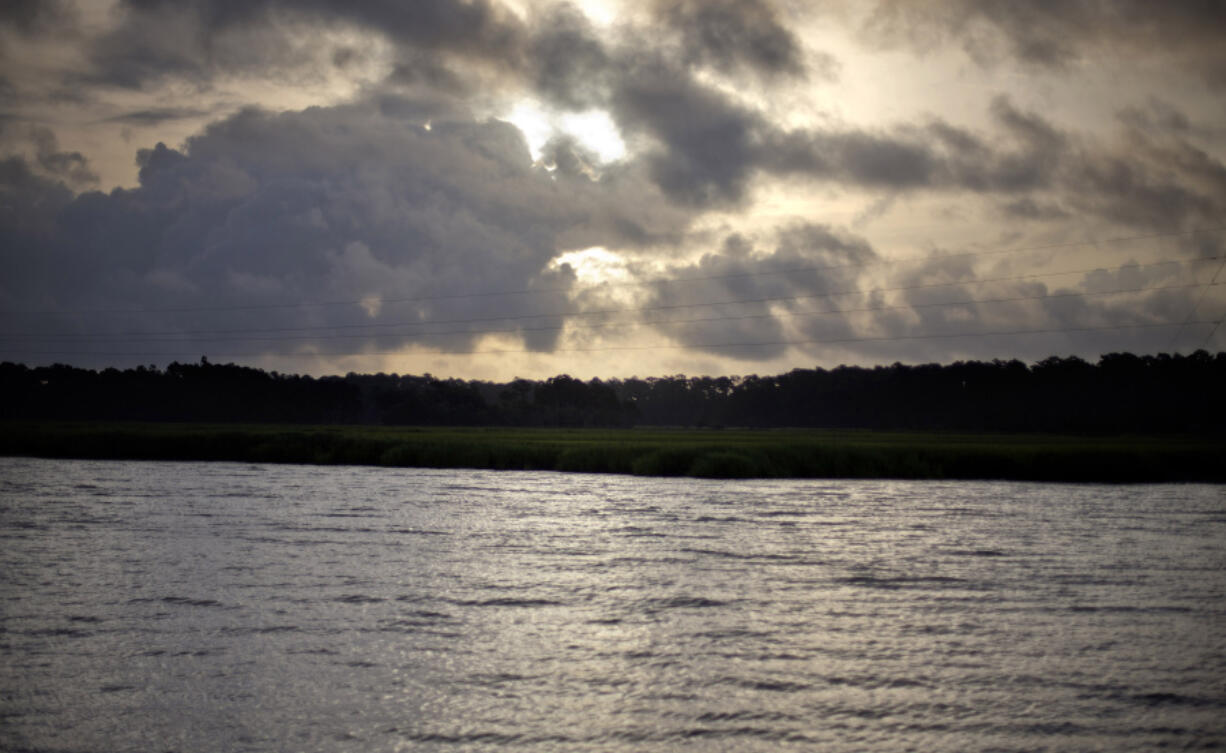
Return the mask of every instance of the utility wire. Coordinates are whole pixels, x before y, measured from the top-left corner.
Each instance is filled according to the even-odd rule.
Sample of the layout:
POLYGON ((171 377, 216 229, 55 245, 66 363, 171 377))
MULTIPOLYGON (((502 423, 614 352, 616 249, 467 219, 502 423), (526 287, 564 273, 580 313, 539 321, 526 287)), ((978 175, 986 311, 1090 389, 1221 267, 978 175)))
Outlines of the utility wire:
MULTIPOLYGON (((1120 237, 1098 241, 1078 241, 952 254, 917 256, 898 259, 879 259, 869 262, 816 266, 806 266, 755 272, 652 280, 641 282, 605 283, 603 287, 612 288, 647 287, 668 284, 757 277, 772 275, 865 268, 869 267, 1021 253, 1092 245, 1122 243, 1134 241, 1217 233, 1226 231, 1226 225, 1185 231, 1120 237)), ((179 313, 229 311, 247 311, 346 306, 360 306, 376 299, 382 305, 537 294, 573 292, 570 287, 500 291, 401 298, 379 298, 375 296, 348 300, 235 305, 180 307, 89 309, 16 309, 0 311, 3 315, 29 315, 179 313)))
MULTIPOLYGON (((633 322, 596 322, 583 325, 588 329, 623 329, 649 326, 689 324, 760 319, 813 317, 875 312, 885 312, 960 306, 1100 297, 1145 292, 1203 287, 1203 282, 1160 286, 1147 286, 1107 291, 1058 293, 1043 295, 960 300, 915 304, 868 306, 863 307, 701 317, 681 319, 662 319, 633 322)), ((282 342, 340 339, 361 339, 382 336, 427 337, 462 335, 479 336, 565 330, 567 324, 535 327, 515 327, 496 329, 460 329, 413 333, 370 333, 266 336, 260 337, 206 337, 197 339, 165 336, 149 337, 123 335, 112 337, 73 335, 29 335, 22 338, 38 341, 64 341, 85 340, 92 343, 101 340, 110 343, 176 343, 188 341, 198 343, 282 342)), ((1224 282, 1210 284, 1215 287, 1225 285, 1224 282)), ((0 336, 1 341, 11 336, 0 336)))
MULTIPOLYGON (((1201 292, 1190 308, 1184 322, 1185 325, 1194 316, 1207 293, 1209 288, 1215 285, 1217 279, 1226 263, 1225 257, 1222 262, 1218 267, 1213 276, 1201 291, 1201 292)), ((1174 351, 1177 342, 1185 327, 1181 326, 1173 335, 1167 350, 1174 351)), ((1216 327, 1210 332, 1209 337, 1216 331, 1216 327)))
MULTIPOLYGON (((1000 282, 1013 282, 1103 271, 1116 271, 1222 260, 1226 264, 1226 257, 1203 257, 1189 260, 1172 260, 1142 264, 1126 264, 1113 267, 1096 267, 1060 271, 901 286, 831 291, 800 295, 712 301, 584 311, 578 310, 517 315, 504 315, 419 322, 381 322, 295 327, 136 332, 103 332, 69 333, 61 335, 41 335, 33 333, 0 333, 0 339, 114 339, 127 338, 153 341, 160 336, 179 340, 186 336, 215 335, 254 335, 272 333, 319 332, 335 330, 385 330, 407 327, 471 324, 557 318, 583 318, 735 305, 762 304, 895 292, 904 292, 1000 282)), ((364 332, 359 336, 375 336, 377 332, 364 332)), ((307 339, 330 337, 319 333, 307 339)), ((516 328, 512 331, 521 331, 526 328, 516 328)), ((426 332, 421 335, 439 334, 426 332)), ((258 339, 280 339, 270 337, 258 339)))
MULTIPOLYGON (((558 348, 548 354, 635 351, 751 348, 825 344, 837 344, 1010 336, 1134 330, 1180 326, 1174 322, 1119 325, 1111 325, 925 334, 811 339, 786 339, 770 341, 638 345, 558 348)), ((212 353, 213 358, 286 357, 306 358, 389 355, 405 355, 401 348, 350 352, 272 352, 212 353)), ((15 351, 31 355, 64 355, 122 357, 195 357, 199 352, 105 352, 52 351, 15 351)), ((526 348, 514 349, 481 349, 436 351, 431 355, 498 355, 540 353, 526 348)), ((1193 325, 1218 323, 1212 320, 1186 322, 1193 325)))
POLYGON ((1226 317, 1218 319, 1214 324, 1214 327, 1209 331, 1200 347, 1204 349, 1208 347, 1210 341, 1221 325, 1226 318, 1226 317))

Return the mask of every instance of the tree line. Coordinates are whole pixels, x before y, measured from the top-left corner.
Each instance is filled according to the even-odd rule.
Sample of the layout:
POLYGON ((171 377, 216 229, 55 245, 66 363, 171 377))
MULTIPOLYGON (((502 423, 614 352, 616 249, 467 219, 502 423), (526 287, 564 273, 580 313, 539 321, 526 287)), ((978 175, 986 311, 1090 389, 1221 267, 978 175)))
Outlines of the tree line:
POLYGON ((517 379, 506 383, 381 373, 315 377, 271 372, 235 364, 191 363, 91 370, 60 364, 36 367, 0 362, 0 420, 75 420, 480 426, 485 425, 569 427, 680 426, 691 427, 806 427, 969 431, 1211 433, 1226 429, 1226 354, 1200 350, 1188 355, 1109 353, 1093 364, 1077 357, 1051 357, 1029 365, 1016 360, 971 361, 937 364, 799 369, 773 376, 688 377, 683 375, 583 381, 563 374, 546 380, 517 379))

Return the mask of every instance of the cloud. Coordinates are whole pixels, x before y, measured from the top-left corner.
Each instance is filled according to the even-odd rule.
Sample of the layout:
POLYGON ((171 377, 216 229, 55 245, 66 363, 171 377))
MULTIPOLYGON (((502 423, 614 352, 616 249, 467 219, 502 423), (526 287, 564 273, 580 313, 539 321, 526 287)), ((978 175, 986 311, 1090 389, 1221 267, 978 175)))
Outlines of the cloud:
POLYGON ((605 101, 608 97, 608 78, 613 61, 609 52, 586 16, 572 5, 563 4, 551 7, 538 18, 525 55, 530 62, 528 75, 535 90, 550 102, 574 110, 582 110, 605 101))
POLYGON ((68 27, 75 21, 76 15, 72 6, 62 0, 6 0, 0 7, 0 31, 7 27, 23 34, 40 33, 68 27))
POLYGON ((0 285, 0 306, 9 311, 52 312, 22 320, 30 330, 85 337, 96 348, 246 352, 387 349, 413 344, 451 349, 469 348, 491 329, 543 352, 554 348, 559 329, 541 330, 541 322, 563 323, 570 277, 549 268, 566 237, 619 241, 620 219, 635 218, 644 234, 662 231, 651 222, 685 222, 685 216, 637 210, 634 202, 666 204, 631 172, 610 176, 607 184, 579 176, 554 176, 533 163, 519 130, 501 121, 435 120, 430 127, 387 115, 372 102, 277 115, 250 109, 212 125, 177 151, 162 144, 139 152, 139 187, 73 196, 61 183, 36 176, 20 158, 3 163, 2 235, 6 251, 0 285), (503 295, 509 291, 533 291, 533 295, 503 295))
POLYGON ((62 150, 55 132, 48 127, 26 125, 16 118, 6 121, 0 119, 0 148, 14 156, 26 154, 29 159, 20 159, 21 170, 32 170, 53 181, 61 181, 69 187, 79 190, 91 187, 98 183, 98 177, 91 167, 88 159, 81 152, 62 150))
POLYGON ((864 30, 869 38, 885 46, 905 45, 924 51, 941 47, 950 41, 960 44, 972 59, 989 66, 1008 58, 1036 68, 1060 70, 1085 59, 1171 58, 1214 88, 1226 87, 1226 60, 1221 53, 1221 29, 1226 27, 1226 7, 1219 3, 1184 0, 1156 3, 1145 0, 1071 0, 1064 2, 1009 2, 1005 0, 880 0, 871 14, 864 30))
MULTIPOLYGON (((998 97, 989 106, 996 130, 979 134, 936 119, 924 125, 897 126, 891 130, 835 129, 787 132, 756 123, 749 138, 737 138, 735 145, 758 138, 757 148, 745 150, 748 159, 739 159, 736 147, 730 164, 739 166, 737 187, 744 187, 755 170, 771 174, 827 182, 843 187, 896 192, 955 192, 996 199, 1007 216, 1052 220, 1072 213, 1097 217, 1132 228, 1167 231, 1215 223, 1226 208, 1226 165, 1190 139, 1199 130, 1185 115, 1168 113, 1166 120, 1152 121, 1129 115, 1118 138, 1089 138, 1059 128, 1040 115, 1017 108, 1008 98, 998 97)), ((718 153, 719 145, 709 145, 708 153, 718 153)))
MULTIPOLYGON (((767 79, 804 76, 807 54, 771 2, 660 0, 649 5, 662 27, 598 30, 576 6, 549 5, 520 18, 487 1, 435 0, 412 4, 265 0, 245 4, 127 0, 122 24, 94 48, 99 79, 133 87, 167 75, 206 86, 219 71, 310 70, 349 59, 353 47, 335 39, 316 50, 296 42, 306 31, 334 23, 394 42, 392 74, 371 93, 386 115, 423 120, 433 113, 455 118, 468 116, 467 99, 530 93, 563 110, 606 109, 634 150, 620 174, 648 179, 684 213, 745 206, 760 178, 787 178, 897 196, 933 191, 995 197, 1002 216, 1050 222, 1065 213, 1084 213, 1137 227, 1169 229, 1203 221, 1225 205, 1214 157, 1171 128, 1190 128, 1189 122, 1152 115, 1146 127, 1169 130, 1162 138, 1133 136, 1127 145, 1091 143, 1000 96, 989 105, 994 131, 976 133, 939 119, 872 127, 785 127, 703 74, 702 68, 733 76, 746 71, 767 79), (472 66, 484 67, 500 84, 488 88, 472 66)), ((191 107, 138 109, 115 117, 145 124, 188 114, 191 107)), ((907 6, 881 5, 875 17, 879 26, 913 15, 907 6)), ((952 2, 929 4, 938 18, 962 7, 952 2)), ((634 235, 635 218, 621 211, 626 235, 634 235)), ((944 27, 928 17, 917 29, 944 27)), ((1140 133, 1142 116, 1133 114, 1132 130, 1140 133)), ((589 163, 588 178, 605 174, 589 163)), ((646 229, 637 243, 651 242, 646 229)))
MULTIPOLYGON (((1178 64, 1163 82, 1191 72, 1212 82, 1222 57, 1209 42, 1219 11, 1183 2, 1141 5, 1139 0, 1017 4, 947 0, 875 4, 864 33, 878 45, 908 53, 868 58, 838 27, 864 17, 838 1, 814 11, 783 0, 643 0, 612 21, 588 19, 581 5, 531 0, 511 6, 495 0, 301 0, 119 0, 110 16, 58 3, 12 3, 0 10, 9 63, 0 86, 0 243, 0 308, 60 313, 18 322, 114 349, 385 350, 413 346, 463 350, 482 342, 523 343, 537 354, 580 343, 582 318, 566 312, 620 299, 557 261, 565 252, 598 249, 626 263, 625 275, 657 309, 647 328, 717 359, 781 357, 794 341, 952 333, 963 327, 1127 321, 1120 307, 1105 300, 937 306, 936 291, 895 291, 901 280, 949 280, 943 295, 973 297, 988 264, 945 259, 916 269, 868 270, 883 255, 940 236, 1066 239, 1084 233, 1170 233, 1219 224, 1226 206, 1225 131, 1210 120, 1201 85, 1161 93, 1174 101, 1103 96, 1122 112, 1034 110, 1052 73, 1130 55, 1153 69, 1178 64), (1022 62, 1002 78, 956 61, 966 96, 983 96, 976 126, 937 93, 918 104, 844 95, 824 46, 839 50, 848 87, 891 65, 923 66, 912 53, 954 43, 984 66, 1022 62), (615 126, 624 151, 594 149, 580 128, 549 138, 547 127, 584 118, 615 126), (490 113, 536 114, 530 155, 523 133, 490 113), (126 342, 81 337, 93 331, 135 332, 126 342), (872 237, 872 241, 831 229, 836 217, 872 237), (130 147, 131 138, 144 139, 132 185, 130 147), (868 291, 837 301, 819 298, 831 289, 868 291), (98 175, 131 188, 97 193, 98 175), (750 340, 776 344, 753 351, 728 345, 750 340), (712 310, 669 308, 724 300, 712 310), (65 309, 130 313, 68 316, 65 309), (178 343, 158 342, 156 332, 178 333, 178 343), (823 313, 852 304, 868 311, 823 313), (234 111, 257 100, 268 108, 234 111)), ((1183 259, 1217 255, 1221 236, 1188 237, 1160 250, 1183 259)), ((801 345, 807 355, 886 353, 886 344, 801 345)), ((1172 316, 1180 292, 1130 302, 1147 316, 1172 316)), ((1035 281, 991 290, 1035 291, 1035 281)))
POLYGON ((36 161, 47 173, 64 181, 70 185, 81 187, 96 184, 99 178, 90 168, 87 158, 78 151, 69 152, 60 150, 56 136, 50 129, 41 127, 32 127, 29 135, 36 148, 36 161))
POLYGON ((20 274, 27 270, 29 261, 37 259, 40 246, 45 240, 58 212, 73 200, 75 194, 61 182, 40 175, 33 171, 22 157, 13 156, 0 160, 0 229, 6 241, 0 246, 5 252, 8 271, 20 274))
POLYGON ((1031 221, 1046 221, 1067 219, 1071 215, 1057 203, 1039 201, 1030 197, 1024 197, 1019 199, 1002 202, 999 206, 1000 213, 1005 217, 1011 219, 1031 221))
POLYGON ((925 125, 903 125, 888 129, 833 128, 788 130, 768 121, 761 113, 733 102, 722 92, 698 82, 686 72, 657 57, 619 78, 613 100, 613 112, 624 131, 649 137, 656 148, 647 150, 643 158, 654 181, 675 201, 698 208, 740 205, 747 199, 754 180, 763 175, 834 183, 849 189, 898 191, 947 190, 1011 194, 1057 187, 1057 169, 1066 153, 1066 136, 1035 115, 1021 112, 1003 98, 992 106, 1001 131, 987 138, 938 120, 925 125))
MULTIPOLYGON (((664 23, 661 27, 598 31, 579 9, 569 4, 546 5, 521 19, 488 0, 431 0, 415 3, 258 0, 251 3, 126 0, 121 23, 92 46, 94 71, 80 82, 134 88, 180 81, 207 88, 221 75, 257 75, 308 78, 353 56, 353 45, 318 33, 323 29, 355 29, 393 43, 391 72, 379 88, 389 106, 415 105, 442 97, 494 98, 528 92, 563 110, 607 109, 622 131, 647 141, 646 174, 670 198, 688 209, 737 205, 746 199, 750 180, 770 165, 759 144, 774 131, 759 112, 732 101, 726 93, 700 80, 696 66, 731 74, 747 71, 766 78, 804 76, 806 54, 768 1, 711 3, 659 2, 651 8, 664 23)), ((178 114, 172 109, 145 109, 118 116, 150 122, 178 114)), ((863 167, 865 171, 888 169, 880 163, 863 167)))
MULTIPOLYGON (((1107 254, 1094 263, 1064 247, 982 255, 937 249, 926 256, 894 262, 884 268, 886 275, 864 285, 869 291, 859 304, 868 310, 847 315, 853 325, 851 341, 820 342, 805 348, 816 356, 840 351, 856 359, 921 361, 941 352, 942 359, 1004 357, 1038 359, 1055 353, 1104 351, 1119 348, 1156 352, 1174 347, 1175 324, 1188 319, 1193 306, 1189 290, 1202 291, 1213 264, 1173 258, 1154 263, 1146 242, 1105 244, 1096 250, 1107 254), (1134 251, 1144 253, 1142 264, 1126 255, 1134 251), (1114 257, 1128 260, 1122 264, 1100 260, 1114 257), (1049 265, 1053 257, 1063 263, 1049 265)), ((1203 338, 1206 329, 1185 328, 1203 338)))
POLYGON ((727 74, 747 70, 767 77, 780 76, 804 77, 807 67, 800 42, 781 20, 778 11, 769 0, 655 0, 652 9, 657 17, 680 35, 684 59, 687 63, 709 66, 727 74))
POLYGON ((210 110, 188 107, 154 107, 127 111, 105 118, 102 122, 139 126, 156 126, 167 122, 183 120, 194 120, 214 114, 210 110))
MULTIPOLYGON (((519 68, 525 30, 514 15, 491 0, 417 0, 408 4, 389 0, 355 3, 332 0, 224 2, 213 0, 123 0, 119 25, 93 42, 90 51, 95 70, 83 78, 85 83, 137 88, 169 80, 188 80, 204 87, 218 74, 295 77, 317 77, 323 69, 346 65, 363 55, 362 48, 344 40, 346 29, 391 41, 404 55, 396 73, 402 78, 423 73, 422 54, 452 56, 493 66, 519 68)), ((436 61, 427 68, 436 74, 447 67, 436 61)), ((434 75, 430 82, 441 85, 447 77, 434 75)))
POLYGON ((1166 123, 1127 128, 1116 143, 1086 151, 1075 162, 1065 179, 1069 204, 1080 211, 1091 213, 1131 227, 1171 230, 1189 226, 1218 224, 1226 205, 1226 164, 1189 140, 1183 120, 1177 120, 1166 123))
POLYGON ((773 250, 760 251, 751 240, 737 233, 727 236, 718 250, 705 254, 695 263, 669 267, 666 282, 657 282, 645 307, 652 310, 651 325, 674 341, 693 349, 744 360, 779 357, 790 349, 789 341, 799 338, 845 338, 852 332, 851 320, 838 312, 848 291, 855 291, 865 269, 880 258, 864 239, 835 231, 827 226, 806 223, 783 227, 772 232, 773 250), (763 343, 754 347, 744 347, 743 343, 763 343))
POLYGON ((657 57, 643 60, 621 75, 612 101, 614 117, 623 130, 649 137, 657 147, 649 150, 645 159, 652 177, 665 193, 676 200, 694 206, 737 204, 744 199, 748 183, 760 161, 757 145, 760 132, 768 127, 760 115, 736 104, 710 87, 701 85, 686 72, 665 59, 657 57))

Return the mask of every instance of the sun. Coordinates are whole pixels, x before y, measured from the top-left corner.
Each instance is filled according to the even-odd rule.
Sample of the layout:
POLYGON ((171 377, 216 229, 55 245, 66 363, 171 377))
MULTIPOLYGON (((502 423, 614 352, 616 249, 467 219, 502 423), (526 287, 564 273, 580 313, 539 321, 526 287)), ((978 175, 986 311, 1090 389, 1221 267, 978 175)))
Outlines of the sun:
POLYGON ((592 151, 604 163, 616 162, 626 155, 626 146, 613 120, 606 110, 594 109, 581 112, 558 112, 547 109, 537 99, 521 99, 499 118, 514 125, 523 133, 533 160, 540 160, 544 145, 553 137, 564 134, 572 137, 582 146, 592 151))
POLYGON ((556 268, 568 264, 575 273, 577 282, 581 285, 593 285, 608 282, 628 282, 632 277, 627 268, 625 259, 603 247, 592 247, 583 249, 564 252, 551 261, 550 266, 556 268))

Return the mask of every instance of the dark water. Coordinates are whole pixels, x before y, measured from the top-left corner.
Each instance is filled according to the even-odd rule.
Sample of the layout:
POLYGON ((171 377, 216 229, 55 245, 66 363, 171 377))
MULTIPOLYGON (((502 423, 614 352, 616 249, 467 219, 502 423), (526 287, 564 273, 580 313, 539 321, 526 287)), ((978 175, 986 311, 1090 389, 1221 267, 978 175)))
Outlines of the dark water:
POLYGON ((725 482, 562 474, 115 462, 70 462, 0 458, 0 749, 21 751, 446 750, 620 751, 713 750, 936 751, 1212 749, 1226 746, 1226 488, 1219 486, 1073 486, 997 483, 763 481, 725 482))

